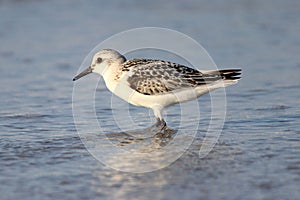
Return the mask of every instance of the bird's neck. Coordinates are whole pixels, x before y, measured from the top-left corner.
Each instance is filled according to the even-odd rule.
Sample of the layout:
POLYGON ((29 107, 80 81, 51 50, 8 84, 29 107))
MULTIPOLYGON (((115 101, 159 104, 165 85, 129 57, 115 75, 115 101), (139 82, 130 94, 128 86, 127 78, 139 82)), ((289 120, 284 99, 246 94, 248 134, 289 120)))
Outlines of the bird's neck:
POLYGON ((121 77, 122 73, 122 63, 118 62, 113 62, 115 63, 112 63, 104 70, 103 71, 101 75, 102 75, 108 87, 108 84, 117 84, 120 77, 121 77))

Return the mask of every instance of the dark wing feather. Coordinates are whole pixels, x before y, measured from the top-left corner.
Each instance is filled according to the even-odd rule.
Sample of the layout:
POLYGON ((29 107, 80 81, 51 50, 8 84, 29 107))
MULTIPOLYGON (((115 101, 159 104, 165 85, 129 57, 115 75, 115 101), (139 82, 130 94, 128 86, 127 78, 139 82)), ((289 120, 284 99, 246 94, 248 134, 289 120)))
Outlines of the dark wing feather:
POLYGON ((196 87, 200 85, 209 84, 218 80, 223 79, 230 78, 234 78, 234 76, 239 74, 239 70, 231 71, 233 70, 212 71, 207 74, 191 68, 181 65, 174 63, 159 60, 143 59, 135 59, 126 61, 123 65, 123 71, 127 71, 130 75, 129 75, 127 80, 131 88, 135 90, 140 93, 147 95, 156 95, 168 93, 177 90, 190 87, 196 87))

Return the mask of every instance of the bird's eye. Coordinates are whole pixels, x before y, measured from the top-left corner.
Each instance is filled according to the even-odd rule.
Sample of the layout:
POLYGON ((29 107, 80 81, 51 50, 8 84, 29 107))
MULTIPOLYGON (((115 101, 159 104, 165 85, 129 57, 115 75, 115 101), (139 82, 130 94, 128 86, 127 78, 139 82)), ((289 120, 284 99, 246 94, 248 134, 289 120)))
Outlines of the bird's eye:
POLYGON ((97 58, 97 63, 101 63, 102 62, 102 58, 100 57, 97 58))

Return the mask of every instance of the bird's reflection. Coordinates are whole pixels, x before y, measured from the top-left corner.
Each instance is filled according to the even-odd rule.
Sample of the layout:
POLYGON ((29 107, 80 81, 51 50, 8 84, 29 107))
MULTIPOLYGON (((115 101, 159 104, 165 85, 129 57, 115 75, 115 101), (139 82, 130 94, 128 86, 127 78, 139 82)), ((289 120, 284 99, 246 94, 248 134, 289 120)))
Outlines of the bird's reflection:
POLYGON ((178 131, 179 130, 172 129, 166 126, 160 127, 162 126, 157 126, 153 125, 153 126, 147 128, 129 131, 126 131, 114 133, 107 133, 106 135, 107 139, 115 145, 120 146, 124 146, 132 144, 142 143, 149 144, 154 144, 154 143, 162 147, 166 145, 171 141, 178 131))

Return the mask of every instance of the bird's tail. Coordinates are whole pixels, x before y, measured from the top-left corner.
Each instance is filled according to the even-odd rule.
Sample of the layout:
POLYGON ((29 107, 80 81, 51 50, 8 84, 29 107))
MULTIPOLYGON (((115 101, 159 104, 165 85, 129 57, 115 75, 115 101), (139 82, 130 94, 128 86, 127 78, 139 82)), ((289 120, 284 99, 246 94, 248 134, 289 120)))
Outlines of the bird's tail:
POLYGON ((240 77, 241 73, 241 69, 224 69, 226 70, 221 70, 217 71, 221 76, 223 79, 224 80, 238 80, 242 77, 240 77))
POLYGON ((200 71, 202 72, 206 82, 206 87, 201 87, 201 86, 197 88, 197 92, 198 96, 214 90, 219 88, 226 87, 230 85, 236 84, 241 77, 240 78, 241 73, 241 69, 226 69, 224 70, 216 70, 204 71, 200 71))
POLYGON ((226 69, 224 70, 219 70, 219 72, 223 80, 224 87, 231 85, 236 84, 241 77, 240 78, 241 73, 241 69, 226 69))
POLYGON ((207 84, 212 84, 212 85, 220 83, 220 80, 224 85, 223 87, 237 83, 240 78, 241 73, 241 69, 225 69, 223 70, 218 70, 202 71, 204 75, 204 78, 207 84))

